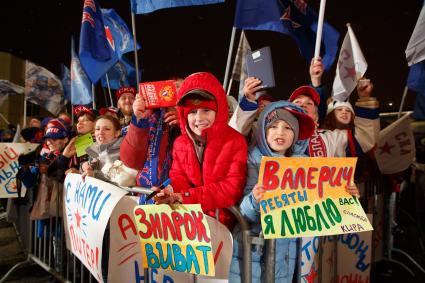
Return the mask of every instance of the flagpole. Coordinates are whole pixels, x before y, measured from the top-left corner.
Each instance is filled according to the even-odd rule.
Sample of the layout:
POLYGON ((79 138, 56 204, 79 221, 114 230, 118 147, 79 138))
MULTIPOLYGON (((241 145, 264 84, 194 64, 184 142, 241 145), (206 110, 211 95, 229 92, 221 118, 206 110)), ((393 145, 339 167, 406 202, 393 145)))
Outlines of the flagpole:
POLYGON ((135 62, 136 74, 136 78, 137 85, 136 87, 138 91, 139 83, 139 69, 138 64, 137 45, 136 34, 135 19, 135 15, 133 11, 131 12, 132 26, 133 38, 134 52, 135 62))
POLYGON ((108 106, 107 96, 104 88, 102 86, 102 92, 104 96, 104 100, 106 104, 107 108, 108 106))
POLYGON ((224 79, 223 86, 226 92, 228 91, 228 84, 230 68, 231 60, 233 51, 233 47, 235 39, 236 28, 234 27, 233 26, 232 30, 230 43, 227 60, 225 74, 224 79))
POLYGON ((402 98, 400 105, 398 114, 398 118, 400 118, 402 113, 403 105, 404 107, 405 100, 408 90, 408 86, 406 85, 404 89, 403 95, 402 98))
POLYGON ((71 120, 74 125, 75 120, 74 122, 74 106, 71 102, 71 120))
POLYGON ((95 109, 96 109, 95 96, 95 87, 93 83, 92 86, 92 108, 95 109))
POLYGON ((8 126, 10 123, 4 116, 4 115, 0 113, 0 116, 4 121, 8 126))
POLYGON ((110 86, 108 74, 106 72, 105 76, 106 76, 107 85, 110 99, 111 103, 111 106, 114 107, 114 103, 112 97, 110 86))
POLYGON ((24 92, 24 118, 23 125, 24 129, 26 127, 27 113, 27 104, 26 95, 24 92))
POLYGON ((319 14, 317 31, 315 49, 314 58, 318 58, 320 55, 321 42, 323 26, 325 9, 326 1, 327 0, 321 0, 319 14))

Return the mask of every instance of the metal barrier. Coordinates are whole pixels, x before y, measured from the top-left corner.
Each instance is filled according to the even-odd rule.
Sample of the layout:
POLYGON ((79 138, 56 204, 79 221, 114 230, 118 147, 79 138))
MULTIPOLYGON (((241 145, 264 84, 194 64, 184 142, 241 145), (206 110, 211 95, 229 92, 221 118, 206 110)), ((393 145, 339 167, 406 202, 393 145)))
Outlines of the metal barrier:
MULTIPOLYGON (((53 276, 57 281, 69 283, 72 282, 95 282, 96 280, 76 256, 66 249, 66 243, 64 231, 65 227, 61 214, 61 208, 63 186, 61 186, 56 198, 56 214, 47 219, 39 220, 30 220, 30 215, 21 216, 19 221, 28 221, 29 233, 28 249, 24 251, 27 257, 25 261, 19 263, 14 266, 0 279, 0 283, 5 282, 10 275, 20 268, 29 264, 37 264, 53 276)), ((244 283, 252 283, 252 262, 251 252, 252 238, 248 221, 242 215, 237 207, 233 206, 228 209, 236 218, 241 228, 243 249, 243 260, 241 276, 244 283)), ((265 279, 269 282, 274 282, 275 250, 275 240, 267 240, 267 258, 265 279)), ((132 194, 151 194, 151 189, 141 187, 120 187, 132 194)), ((150 282, 149 273, 149 269, 144 269, 145 282, 150 282)), ((21 238, 18 229, 15 227, 18 237, 21 238)))

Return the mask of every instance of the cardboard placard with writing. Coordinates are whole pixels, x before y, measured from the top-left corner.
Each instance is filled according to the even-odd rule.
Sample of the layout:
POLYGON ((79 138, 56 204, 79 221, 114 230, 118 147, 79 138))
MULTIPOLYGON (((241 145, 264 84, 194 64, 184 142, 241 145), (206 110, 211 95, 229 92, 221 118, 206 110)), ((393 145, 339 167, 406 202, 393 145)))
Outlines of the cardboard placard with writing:
POLYGON ((262 157, 258 183, 263 185, 266 192, 260 202, 261 223, 265 238, 286 238, 319 236, 341 234, 374 230, 357 199, 346 192, 346 186, 354 183, 354 174, 357 158, 296 158, 262 157))
POLYGON ((104 233, 110 216, 115 206, 118 202, 127 192, 113 185, 91 177, 87 177, 83 180, 81 175, 69 173, 66 177, 64 184, 64 203, 65 207, 64 212, 66 216, 66 225, 65 229, 67 240, 70 244, 71 250, 87 268, 99 282, 103 282, 101 262, 102 264, 102 246, 104 233))
MULTIPOLYGON (((34 150, 38 147, 38 144, 22 143, 0 143, 0 198, 18 198, 18 189, 16 179, 16 175, 19 169, 19 164, 18 159, 19 155, 28 153, 34 150)), ((21 196, 25 196, 26 188, 22 182, 21 196)))
POLYGON ((136 222, 141 246, 143 266, 146 268, 157 268, 201 275, 214 276, 215 272, 214 257, 211 245, 211 234, 207 220, 199 204, 192 204, 190 205, 143 205, 135 207, 134 212, 136 222))
MULTIPOLYGON (((110 241, 109 258, 108 281, 113 282, 144 282, 144 273, 140 242, 133 211, 138 204, 138 197, 124 196, 115 207, 110 219, 110 241)), ((233 241, 231 233, 225 226, 212 217, 206 216, 211 233, 211 243, 214 255, 215 271, 215 277, 198 275, 198 276, 188 273, 184 273, 167 269, 151 268, 147 271, 152 282, 181 282, 192 283, 190 282, 218 283, 227 282, 232 254, 233 248, 233 241)))

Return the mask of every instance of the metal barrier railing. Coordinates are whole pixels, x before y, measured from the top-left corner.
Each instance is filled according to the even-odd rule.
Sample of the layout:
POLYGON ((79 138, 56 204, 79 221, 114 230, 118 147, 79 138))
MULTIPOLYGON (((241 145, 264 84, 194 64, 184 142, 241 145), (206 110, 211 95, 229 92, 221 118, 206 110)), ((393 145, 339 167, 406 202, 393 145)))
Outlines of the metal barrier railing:
MULTIPOLYGON (((65 248, 66 244, 64 231, 65 227, 61 215, 61 203, 63 186, 56 195, 56 213, 47 219, 41 220, 30 220, 29 214, 18 221, 28 221, 29 233, 28 250, 25 251, 27 257, 25 261, 19 263, 14 266, 0 279, 0 283, 5 282, 10 275, 20 267, 30 264, 37 264, 53 276, 56 280, 67 283, 86 282, 93 282, 96 280, 74 254, 65 248)), ((242 278, 242 282, 248 283, 252 283, 252 258, 251 251, 252 239, 249 222, 242 215, 237 207, 234 206, 227 208, 236 218, 241 228, 243 249, 242 278)), ((265 277, 268 282, 274 282, 275 240, 267 240, 267 265, 265 277)), ((132 194, 149 194, 153 191, 148 188, 138 187, 120 187, 132 194)), ((149 269, 144 269, 145 282, 150 282, 149 273, 149 269)), ((19 230, 17 232, 19 237, 19 230)))

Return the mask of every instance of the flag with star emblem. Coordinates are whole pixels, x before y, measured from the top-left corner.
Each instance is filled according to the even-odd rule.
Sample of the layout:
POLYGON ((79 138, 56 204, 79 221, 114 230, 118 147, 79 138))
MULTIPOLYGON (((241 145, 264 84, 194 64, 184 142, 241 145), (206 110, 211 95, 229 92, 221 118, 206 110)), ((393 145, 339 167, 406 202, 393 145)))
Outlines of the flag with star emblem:
POLYGON ((188 6, 207 5, 212 4, 223 3, 225 0, 130 0, 132 11, 136 14, 144 14, 153 12, 160 9, 188 6))
MULTIPOLYGON (((302 0, 291 1, 289 0, 238 0, 237 3, 234 26, 241 29, 254 30, 266 30, 278 32, 291 36, 296 42, 300 50, 301 55, 306 59, 309 64, 314 55, 318 18, 317 14, 302 0)), ((338 48, 339 33, 328 23, 324 22, 323 26, 321 51, 320 55, 326 71, 331 67, 335 59, 338 48)))
POLYGON ((409 114, 407 114, 384 129, 380 131, 377 147, 375 151, 375 155, 380 171, 384 174, 392 174, 400 172, 408 168, 412 163, 415 157, 415 143, 412 129, 410 123, 409 114))
POLYGON ((79 57, 81 64, 91 82, 94 84, 117 62, 118 57, 106 35, 102 13, 99 5, 96 0, 85 0, 84 2, 80 36, 79 57))
POLYGON ((340 50, 333 87, 332 96, 335 100, 342 101, 346 101, 349 97, 352 91, 355 89, 360 78, 362 78, 367 69, 367 63, 364 57, 356 37, 350 25, 348 25, 348 30, 340 50))
MULTIPOLYGON (((134 45, 133 36, 130 31, 125 21, 118 15, 114 9, 102 9, 102 12, 105 28, 106 37, 109 43, 112 48, 117 54, 120 59, 122 58, 123 54, 134 51, 134 45)), ((141 49, 138 43, 137 45, 137 49, 141 49)))

